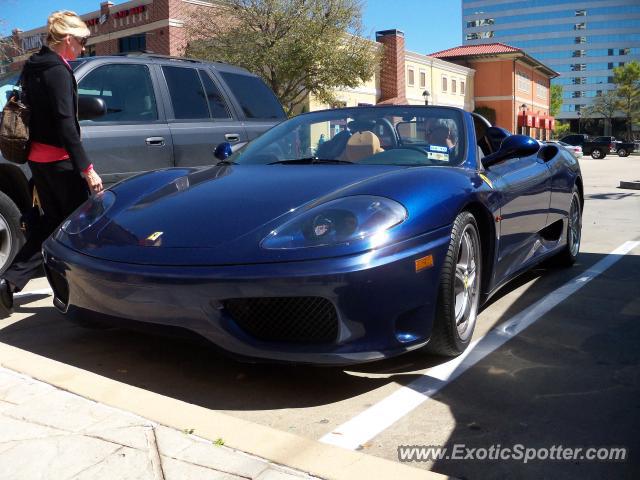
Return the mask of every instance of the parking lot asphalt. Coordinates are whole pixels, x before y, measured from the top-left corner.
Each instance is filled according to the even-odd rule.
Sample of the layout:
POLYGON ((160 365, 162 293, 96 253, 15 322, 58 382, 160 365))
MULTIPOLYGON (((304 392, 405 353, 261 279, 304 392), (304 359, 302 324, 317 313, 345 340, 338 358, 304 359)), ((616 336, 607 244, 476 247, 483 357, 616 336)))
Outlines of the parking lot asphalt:
POLYGON ((640 349, 640 215, 640 191, 618 189, 620 180, 640 178, 640 156, 622 158, 609 156, 601 160, 581 159, 585 188, 582 246, 577 265, 569 269, 556 269, 542 265, 503 288, 480 313, 473 340, 499 338, 499 327, 524 317, 531 324, 485 352, 470 354, 471 361, 454 375, 440 373, 447 369, 446 360, 414 353, 389 360, 346 369, 239 363, 201 343, 121 330, 87 330, 69 323, 52 308, 45 278, 33 281, 16 301, 16 313, 0 322, 0 342, 19 349, 158 394, 314 440, 351 435, 364 439, 349 447, 367 454, 398 462, 398 445, 436 445, 451 449, 460 444, 473 448, 508 447, 518 444, 531 448, 572 447, 625 447, 629 453, 626 461, 606 462, 533 460, 525 464, 515 460, 447 460, 412 462, 412 466, 462 478, 636 478, 640 467, 640 349), (349 422, 373 408, 377 416, 390 418, 366 434, 348 429, 349 422))

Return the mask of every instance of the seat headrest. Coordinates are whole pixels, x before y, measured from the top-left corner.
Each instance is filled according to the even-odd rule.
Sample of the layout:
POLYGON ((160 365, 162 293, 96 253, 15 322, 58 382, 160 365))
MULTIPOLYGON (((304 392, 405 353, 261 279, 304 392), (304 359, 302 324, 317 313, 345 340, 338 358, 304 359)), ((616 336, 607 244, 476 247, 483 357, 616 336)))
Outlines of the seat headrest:
POLYGON ((381 148, 379 138, 372 131, 356 132, 349 139, 345 151, 345 159, 349 161, 355 162, 383 151, 385 150, 381 148))

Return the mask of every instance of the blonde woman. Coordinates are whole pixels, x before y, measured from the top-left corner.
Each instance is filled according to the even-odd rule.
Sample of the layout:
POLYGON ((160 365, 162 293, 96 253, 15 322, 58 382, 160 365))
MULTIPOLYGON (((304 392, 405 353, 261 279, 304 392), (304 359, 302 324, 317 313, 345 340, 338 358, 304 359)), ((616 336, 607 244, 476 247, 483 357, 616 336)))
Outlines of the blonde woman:
POLYGON ((21 290, 29 280, 38 274, 42 263, 41 252, 42 243, 68 215, 87 199, 90 191, 97 193, 103 189, 102 181, 90 162, 82 145, 77 114, 77 85, 68 61, 76 59, 83 51, 90 32, 78 15, 69 11, 60 11, 52 13, 48 20, 47 45, 29 58, 24 67, 22 81, 31 110, 29 165, 44 214, 36 229, 30 233, 27 241, 0 280, 0 306, 10 313, 13 303, 13 293, 21 290))

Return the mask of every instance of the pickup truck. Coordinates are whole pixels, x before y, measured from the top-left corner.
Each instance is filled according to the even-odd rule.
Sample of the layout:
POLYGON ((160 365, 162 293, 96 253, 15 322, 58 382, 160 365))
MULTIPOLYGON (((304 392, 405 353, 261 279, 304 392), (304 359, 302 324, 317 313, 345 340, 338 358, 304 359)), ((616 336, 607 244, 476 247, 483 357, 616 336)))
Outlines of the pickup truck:
MULTIPOLYGON (((615 151, 615 143, 606 140, 600 141, 591 140, 587 134, 570 134, 560 139, 560 141, 570 144, 570 145, 581 146, 584 155, 591 155, 592 158, 597 159, 605 158, 608 153, 612 150, 615 151)), ((609 138, 607 137, 599 137, 602 138, 609 138)))
POLYGON ((621 157, 626 157, 630 155, 636 148, 635 142, 625 142, 618 140, 612 136, 603 136, 601 137, 597 137, 593 140, 598 141, 610 142, 614 144, 615 148, 615 152, 621 157))
MULTIPOLYGON (((77 80, 80 103, 84 97, 99 98, 106 104, 106 115, 80 122, 84 147, 96 170, 107 185, 144 171, 173 167, 208 166, 218 161, 212 153, 223 141, 239 147, 287 118, 276 96, 260 78, 244 69, 226 64, 148 54, 129 54, 121 56, 84 57, 70 62, 77 80)), ((20 228, 21 217, 32 205, 34 192, 28 166, 10 163, 0 156, 0 274, 6 269, 24 241, 24 235, 20 228)), ((0 110, 18 78, 17 73, 0 80, 0 110)))

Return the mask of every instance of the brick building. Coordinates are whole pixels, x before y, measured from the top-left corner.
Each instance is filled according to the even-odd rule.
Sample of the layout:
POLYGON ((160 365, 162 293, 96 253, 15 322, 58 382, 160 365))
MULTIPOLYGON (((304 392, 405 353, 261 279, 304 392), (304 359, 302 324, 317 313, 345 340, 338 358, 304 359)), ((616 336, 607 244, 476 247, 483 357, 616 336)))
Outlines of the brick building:
MULTIPOLYGON (((158 54, 179 56, 184 54, 186 43, 184 28, 184 21, 201 9, 216 8, 219 2, 211 0, 134 0, 116 5, 109 1, 99 3, 99 10, 79 15, 92 32, 86 47, 86 55, 107 55, 132 51, 148 50, 158 54)), ((14 57, 9 69, 18 70, 27 58, 41 47, 46 37, 46 26, 38 28, 23 32, 18 30, 13 30, 13 40, 22 50, 24 54, 14 57)))
POLYGON ((489 107, 496 112, 495 124, 510 131, 523 133, 539 139, 550 139, 551 132, 555 126, 555 120, 550 114, 550 80, 559 74, 518 48, 499 43, 461 46, 433 53, 433 57, 463 65, 475 70, 475 99, 476 107, 489 107))

